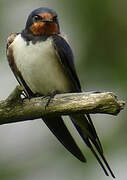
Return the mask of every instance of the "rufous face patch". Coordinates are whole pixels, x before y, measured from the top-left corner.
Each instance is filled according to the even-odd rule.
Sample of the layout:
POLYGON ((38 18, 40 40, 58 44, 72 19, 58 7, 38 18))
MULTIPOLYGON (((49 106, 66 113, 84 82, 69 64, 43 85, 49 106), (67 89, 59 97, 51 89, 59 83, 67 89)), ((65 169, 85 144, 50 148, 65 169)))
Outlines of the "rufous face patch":
POLYGON ((49 13, 42 13, 38 15, 41 17, 43 17, 41 18, 45 20, 46 19, 51 19, 52 20, 53 19, 53 15, 49 13))
POLYGON ((59 29, 57 24, 54 22, 46 23, 41 21, 37 21, 39 22, 35 22, 30 28, 30 31, 35 35, 49 35, 58 34, 59 33, 59 29))

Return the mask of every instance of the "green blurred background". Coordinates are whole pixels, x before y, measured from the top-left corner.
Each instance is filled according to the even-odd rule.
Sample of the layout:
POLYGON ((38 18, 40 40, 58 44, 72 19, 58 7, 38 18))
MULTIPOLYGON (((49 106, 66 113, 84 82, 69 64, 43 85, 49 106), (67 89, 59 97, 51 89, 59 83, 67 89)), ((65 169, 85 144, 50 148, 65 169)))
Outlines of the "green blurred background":
MULTIPOLYGON (((6 40, 8 36, 11 32, 20 32, 24 27, 28 14, 34 9, 42 6, 46 6, 55 9, 59 15, 59 19, 61 27, 61 31, 68 37, 70 44, 74 52, 77 70, 84 90, 91 91, 89 90, 111 91, 115 92, 119 97, 126 101, 127 81, 126 82, 127 66, 127 1, 111 0, 78 0, 24 0, 20 1, 16 0, 0 0, 0 52, 1 56, 0 63, 0 80, 1 84, 0 89, 0 96, 1 100, 7 97, 17 84, 17 83, 8 65, 5 54, 6 40)), ((86 146, 81 144, 83 152, 84 152, 87 158, 87 164, 84 164, 75 159, 71 154, 66 151, 50 132, 41 120, 37 120, 33 121, 4 125, 0 126, 0 180, 47 180, 51 179, 54 180, 83 180, 105 180, 112 179, 109 177, 105 177, 102 170, 93 156, 86 146)), ((117 178, 115 179, 125 180, 127 176, 127 144, 126 140, 127 136, 126 130, 127 126, 126 115, 126 108, 116 117, 108 115, 92 115, 93 120, 103 145, 107 159, 113 170, 117 178)))

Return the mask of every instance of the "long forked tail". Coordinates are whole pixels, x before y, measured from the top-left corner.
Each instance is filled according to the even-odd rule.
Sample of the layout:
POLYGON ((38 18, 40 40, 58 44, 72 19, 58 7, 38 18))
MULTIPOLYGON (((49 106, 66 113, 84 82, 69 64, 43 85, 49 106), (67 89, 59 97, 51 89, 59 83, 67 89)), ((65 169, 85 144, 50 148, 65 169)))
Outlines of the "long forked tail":
POLYGON ((77 114, 79 115, 75 114, 77 115, 73 115, 70 117, 72 121, 78 132, 82 138, 83 140, 90 149, 91 151, 94 155, 107 176, 109 176, 109 174, 110 173, 113 178, 115 178, 115 176, 110 167, 107 161, 104 156, 103 150, 98 136, 96 132, 95 128, 91 119, 89 115, 77 114), (109 171, 109 173, 107 172, 109 171))

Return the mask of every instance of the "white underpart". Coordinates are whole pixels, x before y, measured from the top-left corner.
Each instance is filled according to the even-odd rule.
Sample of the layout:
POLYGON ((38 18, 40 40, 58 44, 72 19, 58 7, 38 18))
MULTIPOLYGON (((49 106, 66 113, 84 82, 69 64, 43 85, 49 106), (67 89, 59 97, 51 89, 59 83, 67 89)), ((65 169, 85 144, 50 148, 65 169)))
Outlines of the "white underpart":
POLYGON ((18 35, 12 44, 13 51, 13 55, 15 59, 15 62, 17 67, 21 73, 23 78, 28 86, 32 91, 32 92, 41 94, 45 95, 49 93, 51 93, 55 90, 62 92, 67 92, 70 90, 70 86, 69 81, 65 74, 63 70, 62 65, 59 60, 59 58, 54 47, 52 43, 52 38, 48 38, 46 41, 36 42, 38 43, 34 44, 33 45, 31 41, 28 46, 26 42, 21 36, 22 35, 18 35))

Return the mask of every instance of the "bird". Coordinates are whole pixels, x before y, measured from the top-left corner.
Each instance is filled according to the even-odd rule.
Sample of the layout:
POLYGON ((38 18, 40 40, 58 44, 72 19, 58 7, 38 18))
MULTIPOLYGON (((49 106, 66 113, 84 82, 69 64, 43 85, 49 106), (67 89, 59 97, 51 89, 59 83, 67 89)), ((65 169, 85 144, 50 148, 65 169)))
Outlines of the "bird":
MULTIPOLYGON (((22 31, 18 33, 14 33, 10 34, 7 40, 6 51, 7 58, 11 69, 15 77, 20 85, 24 87, 24 92, 26 97, 30 99, 31 98, 39 96, 49 96, 48 104, 50 101, 56 94, 82 92, 80 81, 77 74, 75 65, 74 60, 74 56, 71 48, 68 41, 65 37, 61 32, 57 13, 52 9, 45 7, 41 7, 32 11, 29 15, 27 19, 25 27, 22 31)), ((95 128, 91 118, 89 114, 73 114, 69 116, 75 128, 78 132, 84 142, 94 155, 102 168, 104 172, 107 176, 111 175, 114 179, 115 176, 108 163, 104 155, 103 149, 95 128)), ((44 122, 50 130, 68 151, 74 155, 78 159, 82 162, 86 162, 86 158, 77 144, 69 131, 64 123, 63 118, 59 115, 57 115, 52 117, 44 116, 42 118, 44 122)))

